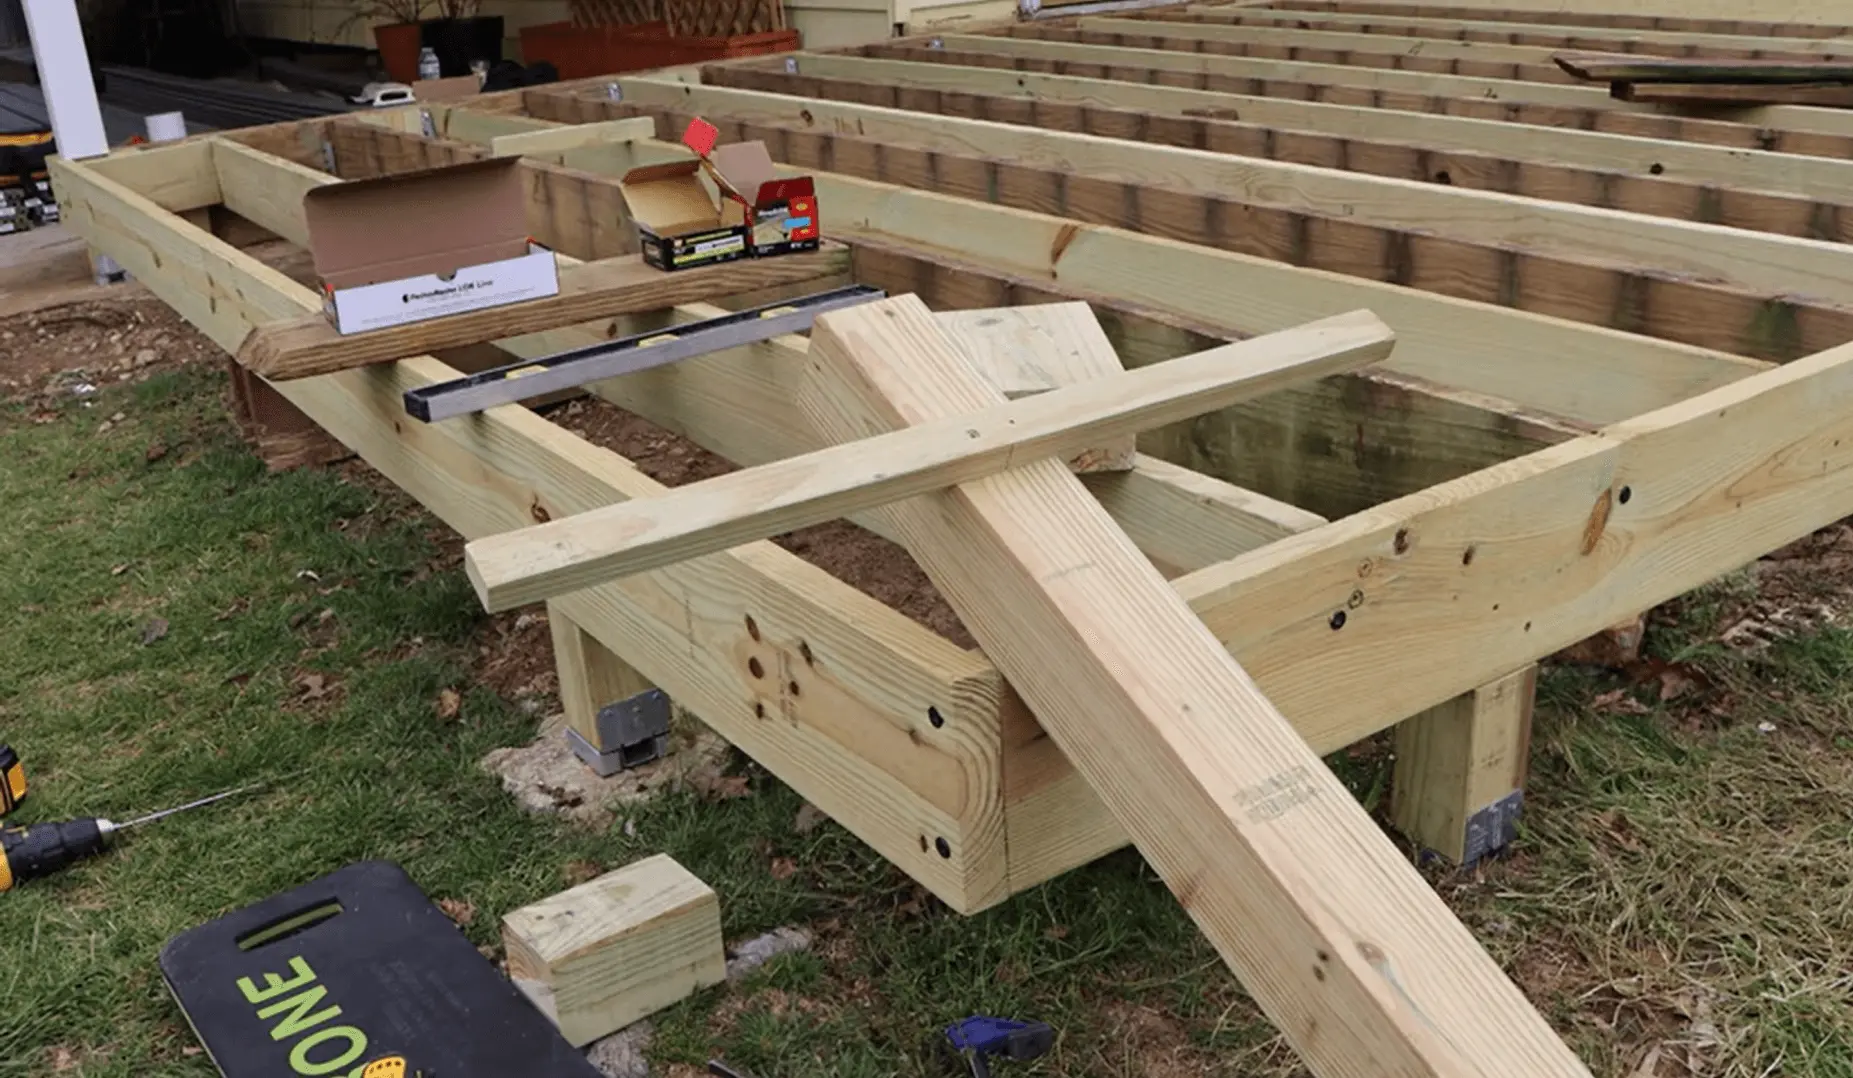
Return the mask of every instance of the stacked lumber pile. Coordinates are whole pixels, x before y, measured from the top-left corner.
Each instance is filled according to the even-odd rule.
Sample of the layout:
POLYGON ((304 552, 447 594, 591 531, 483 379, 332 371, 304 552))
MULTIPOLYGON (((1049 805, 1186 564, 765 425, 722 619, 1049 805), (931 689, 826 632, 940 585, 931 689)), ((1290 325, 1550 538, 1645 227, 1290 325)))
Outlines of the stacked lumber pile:
POLYGON ((1721 59, 1620 54, 1558 53, 1552 59, 1563 70, 1584 81, 1609 82, 1612 96, 1624 100, 1695 105, 1747 105, 1782 104, 1853 107, 1853 60, 1721 59))

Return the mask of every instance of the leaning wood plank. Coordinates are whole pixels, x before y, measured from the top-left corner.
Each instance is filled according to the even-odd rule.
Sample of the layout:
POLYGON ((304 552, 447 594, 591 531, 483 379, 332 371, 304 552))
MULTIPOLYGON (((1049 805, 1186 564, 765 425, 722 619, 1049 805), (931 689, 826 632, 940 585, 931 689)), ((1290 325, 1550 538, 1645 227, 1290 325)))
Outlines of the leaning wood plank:
POLYGON ((570 1043, 580 1047, 631 1024, 726 978, 719 899, 712 889, 669 856, 658 853, 504 916, 501 927, 511 981, 549 1017, 570 1043))
MULTIPOLYGON (((1286 1038, 1322 1078, 1398 1075, 1580 1076, 1588 1073, 1307 745, 1059 462, 1043 461, 890 508, 916 558, 1286 1038)), ((839 441, 979 410, 998 399, 911 296, 821 317, 813 331, 812 353, 824 364, 805 403, 817 424, 839 441)))
POLYGON ((466 570, 487 610, 497 611, 571 592, 603 581, 686 560, 1007 470, 1027 460, 1062 458, 1101 440, 1187 418, 1324 376, 1359 369, 1387 357, 1394 339, 1389 329, 1368 312, 1356 312, 1304 327, 1046 393, 687 485, 663 501, 638 501, 475 541, 466 548, 466 570))
POLYGON ((239 350, 239 362, 272 382, 309 377, 453 347, 478 343, 621 314, 661 309, 681 303, 835 275, 847 269, 847 250, 834 244, 824 250, 762 259, 748 259, 668 273, 646 264, 636 255, 565 267, 560 272, 560 292, 557 296, 458 314, 405 325, 343 336, 323 315, 311 315, 286 323, 260 327, 239 350))
POLYGON ((1556 53, 1551 58, 1565 72, 1588 81, 1646 83, 1720 83, 1745 84, 1827 83, 1853 81, 1853 62, 1835 60, 1759 59, 1727 59, 1688 57, 1654 57, 1600 53, 1556 53))

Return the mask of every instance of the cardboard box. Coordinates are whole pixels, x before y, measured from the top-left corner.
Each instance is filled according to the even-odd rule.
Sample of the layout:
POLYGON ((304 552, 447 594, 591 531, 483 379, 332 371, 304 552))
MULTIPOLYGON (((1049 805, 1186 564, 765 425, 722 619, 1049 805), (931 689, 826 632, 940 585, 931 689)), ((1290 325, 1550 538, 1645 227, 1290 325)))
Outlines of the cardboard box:
POLYGON ((702 180, 702 161, 691 159, 633 168, 620 181, 620 190, 639 231, 642 257, 647 264, 669 271, 748 258, 751 232, 741 217, 731 213, 702 180))
POLYGON ((716 147, 705 157, 711 173, 727 198, 742 207, 751 232, 749 244, 755 258, 794 252, 819 249, 821 229, 813 181, 810 177, 780 178, 763 142, 751 141, 716 147))
POLYGON ((820 248, 821 228, 813 181, 808 177, 781 178, 762 141, 752 141, 716 147, 718 129, 697 117, 686 130, 682 140, 699 158, 640 167, 627 172, 619 184, 639 232, 645 262, 667 270, 820 248))
POLYGON ((521 158, 511 157, 479 160, 456 165, 314 188, 304 196, 304 210, 315 267, 323 282, 326 311, 339 333, 350 334, 559 294, 559 279, 555 255, 528 238, 521 158))

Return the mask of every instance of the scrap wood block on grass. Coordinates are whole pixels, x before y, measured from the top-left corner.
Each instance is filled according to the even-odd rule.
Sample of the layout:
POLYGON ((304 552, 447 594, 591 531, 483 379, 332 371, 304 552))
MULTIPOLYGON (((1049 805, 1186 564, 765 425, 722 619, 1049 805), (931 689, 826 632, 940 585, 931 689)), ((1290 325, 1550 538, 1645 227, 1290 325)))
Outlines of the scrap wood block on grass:
POLYGON ((629 1025, 704 988, 724 981, 726 973, 718 897, 712 889, 669 856, 659 853, 506 915, 501 926, 510 977, 571 1043, 582 1046, 629 1025))

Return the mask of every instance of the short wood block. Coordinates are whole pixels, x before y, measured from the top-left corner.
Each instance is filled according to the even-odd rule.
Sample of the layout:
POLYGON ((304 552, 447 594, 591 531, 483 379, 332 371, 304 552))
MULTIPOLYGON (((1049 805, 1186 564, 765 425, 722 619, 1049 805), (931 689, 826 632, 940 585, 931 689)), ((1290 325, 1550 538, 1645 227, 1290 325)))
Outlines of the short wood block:
POLYGON ((504 916, 502 930, 510 977, 529 999, 554 1021, 569 1042, 580 1047, 625 1027, 725 978, 725 960, 718 898, 713 890, 669 856, 659 853, 504 916))

